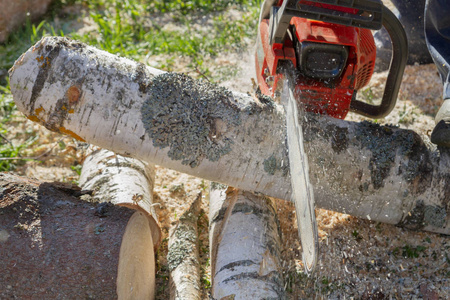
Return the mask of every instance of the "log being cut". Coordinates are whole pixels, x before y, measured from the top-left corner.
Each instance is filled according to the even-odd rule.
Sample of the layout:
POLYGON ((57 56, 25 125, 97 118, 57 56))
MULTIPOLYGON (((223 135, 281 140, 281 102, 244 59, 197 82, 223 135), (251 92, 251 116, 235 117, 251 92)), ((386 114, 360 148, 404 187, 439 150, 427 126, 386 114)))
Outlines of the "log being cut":
MULTIPOLYGON (((54 131, 64 133, 115 152, 203 178, 282 199, 290 199, 289 161, 287 157, 284 109, 270 99, 233 92, 221 87, 180 74, 167 73, 124 58, 119 57, 66 38, 46 37, 21 56, 10 71, 11 88, 17 107, 30 119, 54 131)), ((309 158, 311 183, 315 186, 316 206, 377 221, 450 234, 450 154, 448 150, 436 149, 415 132, 388 126, 381 126, 367 122, 357 123, 309 115, 304 122, 305 147, 309 158)))

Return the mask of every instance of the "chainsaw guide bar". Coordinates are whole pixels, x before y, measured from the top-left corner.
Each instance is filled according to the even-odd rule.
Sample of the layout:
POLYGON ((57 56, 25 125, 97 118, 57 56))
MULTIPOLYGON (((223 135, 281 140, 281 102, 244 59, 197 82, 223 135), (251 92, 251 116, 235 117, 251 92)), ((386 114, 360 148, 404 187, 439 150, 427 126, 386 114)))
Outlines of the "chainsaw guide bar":
POLYGON ((301 124, 299 121, 299 117, 296 99, 288 79, 284 81, 281 99, 285 107, 286 117, 287 140, 291 182, 292 201, 295 205, 298 230, 302 247, 302 258, 306 273, 309 275, 313 273, 317 264, 318 256, 318 233, 314 205, 314 196, 312 186, 309 179, 309 168, 307 156, 304 149, 303 140, 303 133, 301 124))

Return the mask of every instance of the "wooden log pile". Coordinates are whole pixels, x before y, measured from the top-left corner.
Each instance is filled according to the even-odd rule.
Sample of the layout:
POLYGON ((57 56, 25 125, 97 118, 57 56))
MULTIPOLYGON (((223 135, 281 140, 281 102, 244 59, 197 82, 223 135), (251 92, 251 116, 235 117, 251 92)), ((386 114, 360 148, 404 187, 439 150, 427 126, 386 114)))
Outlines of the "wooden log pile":
MULTIPOLYGON (((197 81, 183 74, 166 73, 65 38, 45 37, 21 57, 10 71, 11 87, 17 107, 30 119, 50 129, 107 149, 94 151, 86 160, 80 180, 81 188, 92 191, 92 200, 105 201, 137 210, 118 236, 123 237, 118 263, 117 292, 119 299, 153 298, 154 294, 154 249, 158 244, 161 234, 152 206, 153 168, 155 164, 221 183, 211 189, 210 208, 210 226, 212 297, 232 299, 258 298, 269 295, 274 298, 284 298, 279 252, 280 244, 276 212, 269 197, 290 200, 289 162, 287 154, 284 110, 271 99, 233 92, 204 81, 197 81), (235 187, 225 190, 223 184, 235 187)), ((450 150, 436 149, 427 139, 412 131, 389 126, 381 126, 367 122, 357 123, 309 115, 302 122, 317 206, 367 219, 450 235, 450 150)), ((198 249, 195 226, 199 208, 198 199, 174 227, 169 242, 169 261, 173 262, 171 270, 172 299, 198 298, 198 249), (180 251, 180 243, 193 251, 180 251), (188 269, 191 276, 185 277, 188 269)), ((0 231, 0 242, 10 233, 0 231)), ((32 245, 36 235, 30 232, 32 245)))

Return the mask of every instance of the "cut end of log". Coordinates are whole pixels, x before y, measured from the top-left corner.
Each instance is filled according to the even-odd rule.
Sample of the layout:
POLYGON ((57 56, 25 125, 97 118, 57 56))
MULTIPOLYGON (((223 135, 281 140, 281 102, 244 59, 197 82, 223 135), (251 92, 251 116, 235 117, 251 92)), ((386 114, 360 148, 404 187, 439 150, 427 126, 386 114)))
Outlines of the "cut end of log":
POLYGON ((121 207, 110 205, 100 205, 82 200, 73 195, 79 195, 79 190, 68 184, 43 182, 25 178, 2 172, 0 178, 0 299, 63 299, 67 298, 116 299, 116 280, 121 240, 128 222, 134 211, 121 207), (102 206, 102 215, 95 213, 102 206))
POLYGON ((148 218, 144 212, 137 211, 133 214, 128 223, 123 237, 120 251, 117 281, 117 289, 118 299, 122 300, 129 299, 153 299, 155 295, 155 255, 153 249, 152 231, 149 225, 148 218))

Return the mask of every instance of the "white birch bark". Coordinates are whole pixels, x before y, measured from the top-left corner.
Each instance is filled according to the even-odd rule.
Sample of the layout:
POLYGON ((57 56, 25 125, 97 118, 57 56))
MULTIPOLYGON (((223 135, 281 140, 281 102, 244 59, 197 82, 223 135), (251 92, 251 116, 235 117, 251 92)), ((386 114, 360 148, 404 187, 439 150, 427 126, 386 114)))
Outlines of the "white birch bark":
POLYGON ((153 166, 147 165, 137 159, 124 157, 104 149, 97 149, 90 152, 83 162, 83 166, 79 181, 83 190, 93 190, 93 199, 99 202, 110 202, 116 205, 123 206, 137 210, 129 220, 123 236, 120 250, 117 279, 117 294, 119 300, 132 299, 153 299, 155 295, 155 251, 161 239, 161 231, 152 205, 155 170, 153 166))
POLYGON ((276 217, 276 212, 270 199, 263 196, 240 190, 213 185, 210 191, 210 234, 211 258, 212 298, 217 299, 284 299, 285 294, 280 262, 280 252, 281 248, 280 235, 276 217))
POLYGON ((175 226, 171 228, 168 244, 168 253, 167 257, 170 274, 169 284, 170 288, 170 300, 181 300, 185 299, 194 300, 201 300, 200 281, 199 242, 198 238, 197 223, 200 211, 202 194, 200 193, 186 212, 181 215, 175 226))
MULTIPOLYGON (((54 131, 65 133, 121 154, 197 176, 282 199, 290 199, 289 169, 285 142, 284 113, 281 107, 269 99, 260 99, 244 94, 232 92, 203 81, 196 81, 184 75, 163 72, 64 38, 47 37, 43 39, 20 58, 10 72, 11 87, 17 107, 31 119, 54 131)), ((312 183, 315 188, 317 206, 373 220, 450 234, 450 150, 436 148, 413 131, 365 123, 356 123, 322 117, 309 116, 308 121, 303 125, 312 183)))
POLYGON ((123 206, 144 212, 148 219, 155 247, 159 244, 161 237, 161 232, 153 205, 153 189, 155 172, 154 166, 146 164, 136 159, 119 155, 104 149, 96 149, 85 158, 79 181, 80 187, 85 190, 93 190, 93 199, 99 202, 110 202, 116 205, 123 206))

